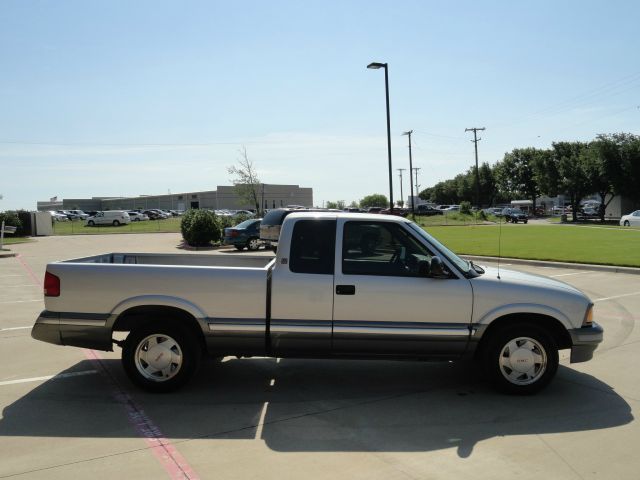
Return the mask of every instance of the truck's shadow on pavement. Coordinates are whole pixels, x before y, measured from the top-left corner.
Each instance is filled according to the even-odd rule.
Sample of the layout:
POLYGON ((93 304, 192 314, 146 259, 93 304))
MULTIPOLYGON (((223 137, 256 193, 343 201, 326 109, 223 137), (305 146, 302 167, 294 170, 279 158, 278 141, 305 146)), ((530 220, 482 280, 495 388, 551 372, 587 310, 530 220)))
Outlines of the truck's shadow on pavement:
MULTIPOLYGON (((0 437, 15 436, 122 438, 138 436, 122 399, 117 393, 117 385, 130 395, 134 404, 154 422, 163 436, 172 439, 261 439, 275 451, 426 451, 456 447, 460 457, 470 456, 477 442, 498 436, 572 432, 616 427, 633 421, 630 407, 612 388, 593 377, 561 366, 557 378, 544 392, 532 397, 505 396, 495 393, 485 384, 476 380, 477 373, 467 364, 397 362, 385 361, 277 360, 261 359, 230 359, 218 365, 208 360, 192 383, 177 393, 161 395, 143 393, 130 385, 117 360, 104 360, 102 364, 112 377, 97 374, 47 381, 4 409, 0 423, 0 437)), ((96 363, 82 361, 68 372, 95 369, 96 363)))

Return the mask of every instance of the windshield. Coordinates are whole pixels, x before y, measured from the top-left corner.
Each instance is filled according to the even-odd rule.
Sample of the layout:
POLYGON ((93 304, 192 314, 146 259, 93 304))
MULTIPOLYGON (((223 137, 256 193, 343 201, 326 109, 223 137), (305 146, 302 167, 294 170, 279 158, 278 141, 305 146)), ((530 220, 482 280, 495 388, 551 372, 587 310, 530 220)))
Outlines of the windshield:
POLYGON ((469 273, 470 268, 470 264, 466 261, 460 258, 454 253, 436 239, 415 223, 411 222, 408 224, 413 230, 432 245, 443 255, 465 273, 469 273))

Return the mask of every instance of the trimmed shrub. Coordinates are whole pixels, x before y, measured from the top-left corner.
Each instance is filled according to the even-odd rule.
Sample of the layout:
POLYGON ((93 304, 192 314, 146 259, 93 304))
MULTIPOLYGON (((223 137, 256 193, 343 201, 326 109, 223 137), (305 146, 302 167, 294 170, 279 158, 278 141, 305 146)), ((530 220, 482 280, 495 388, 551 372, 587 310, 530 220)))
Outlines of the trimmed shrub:
POLYGON ((188 245, 193 246, 206 246, 213 242, 216 243, 220 241, 222 237, 222 229, 217 216, 211 211, 195 209, 189 209, 183 216, 181 222, 181 231, 183 238, 188 245))
POLYGON ((17 213, 10 211, 0 212, 0 226, 3 220, 6 226, 14 226, 18 228, 13 236, 21 236, 25 236, 25 232, 23 230, 23 225, 17 213))
POLYGON ((471 214, 471 203, 468 201, 462 201, 460 204, 460 213, 468 215, 471 214))

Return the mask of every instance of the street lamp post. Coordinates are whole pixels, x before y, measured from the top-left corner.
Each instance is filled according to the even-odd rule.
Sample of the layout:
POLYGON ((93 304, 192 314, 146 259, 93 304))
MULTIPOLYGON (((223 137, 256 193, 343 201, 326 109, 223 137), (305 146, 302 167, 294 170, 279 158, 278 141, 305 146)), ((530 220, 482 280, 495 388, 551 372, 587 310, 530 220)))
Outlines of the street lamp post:
POLYGON ((369 69, 377 69, 384 68, 385 74, 386 107, 387 125, 388 166, 389 172, 389 192, 390 196, 389 200, 391 213, 393 213, 394 206, 393 197, 392 165, 391 142, 390 116, 389 99, 388 65, 389 64, 383 63, 373 62, 366 67, 369 69))

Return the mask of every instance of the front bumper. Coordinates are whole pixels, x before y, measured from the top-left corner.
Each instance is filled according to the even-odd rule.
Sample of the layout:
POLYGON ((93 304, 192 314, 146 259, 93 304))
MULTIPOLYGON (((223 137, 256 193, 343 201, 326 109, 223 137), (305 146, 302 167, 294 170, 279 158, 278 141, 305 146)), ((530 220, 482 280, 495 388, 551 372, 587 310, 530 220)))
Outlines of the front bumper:
POLYGON ((592 359, 594 351, 603 340, 603 328, 598 324, 594 322, 591 326, 568 330, 572 340, 572 346, 571 350, 570 363, 578 363, 587 361, 592 359))
POLYGON ((112 317, 108 314, 76 313, 64 312, 52 312, 44 310, 37 319, 31 333, 32 338, 48 343, 59 345, 75 346, 107 351, 112 351, 111 329, 108 325, 112 324, 112 317))

